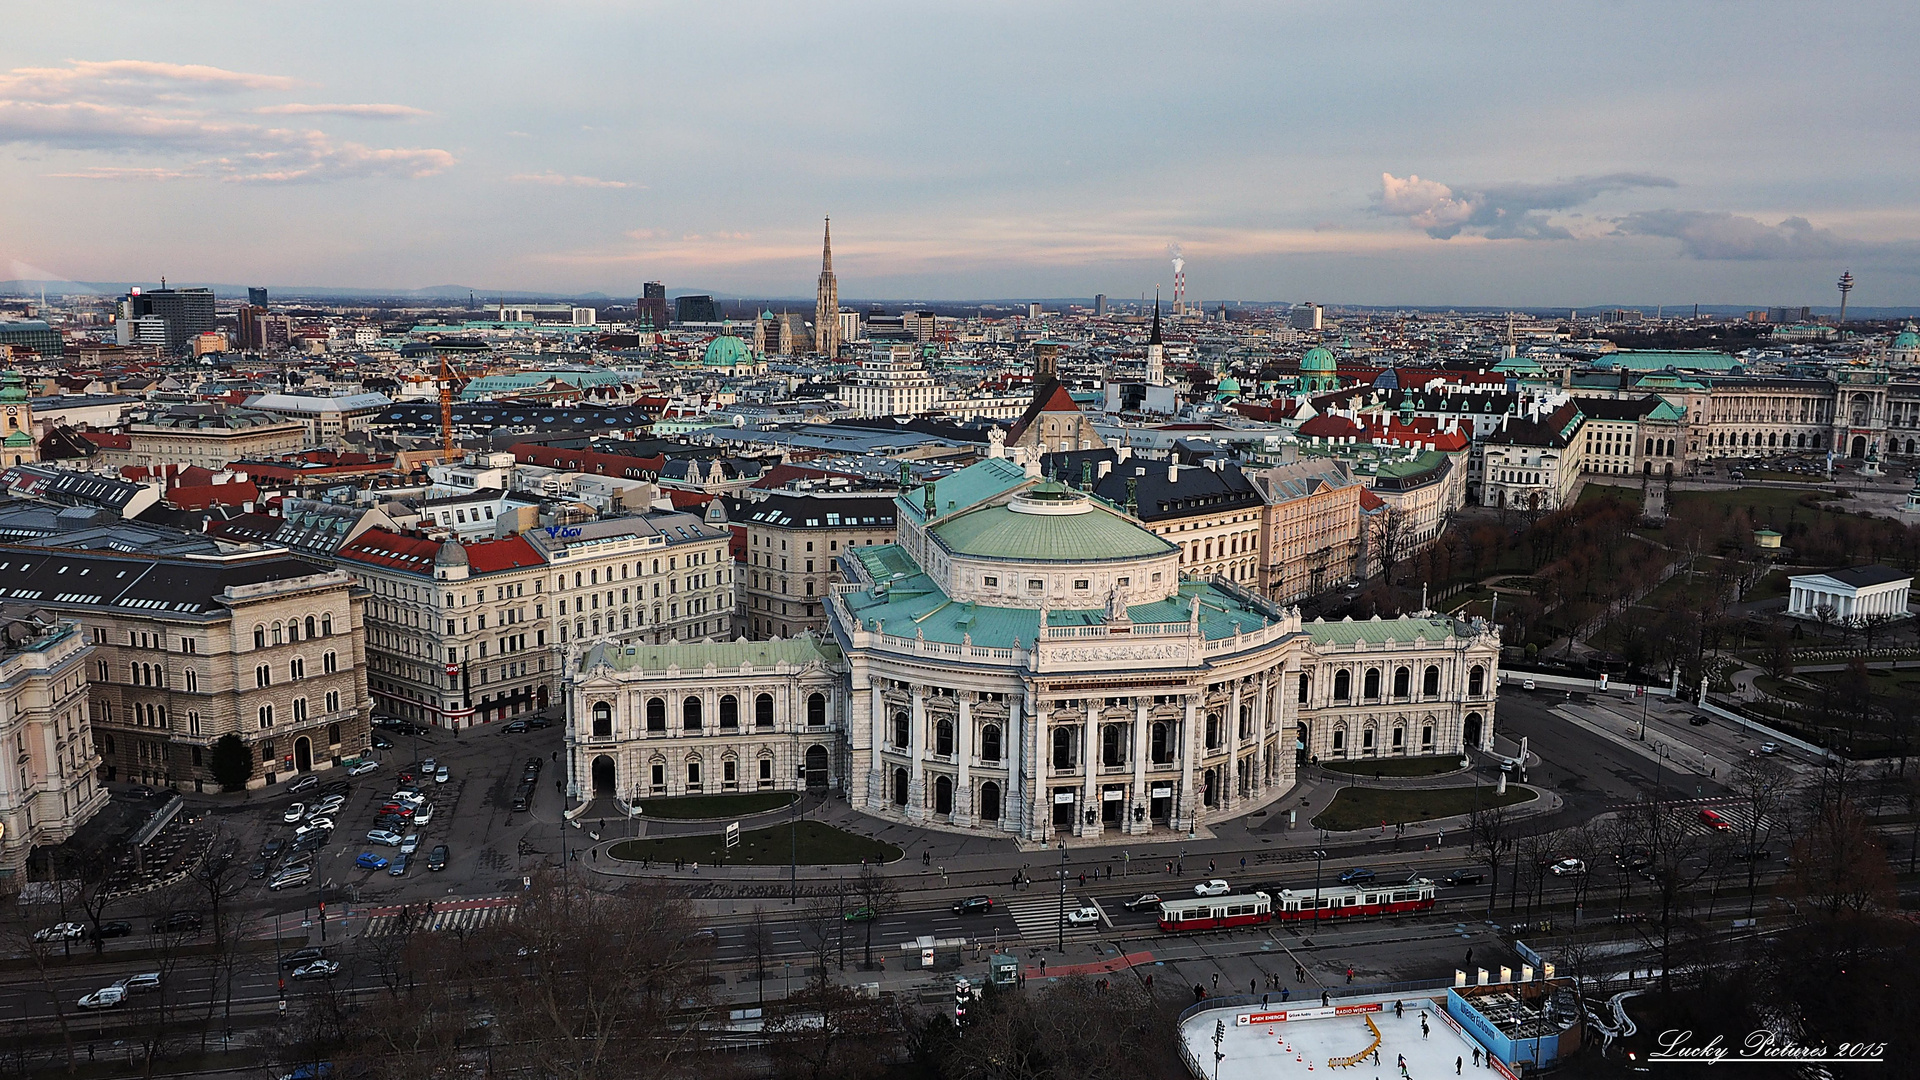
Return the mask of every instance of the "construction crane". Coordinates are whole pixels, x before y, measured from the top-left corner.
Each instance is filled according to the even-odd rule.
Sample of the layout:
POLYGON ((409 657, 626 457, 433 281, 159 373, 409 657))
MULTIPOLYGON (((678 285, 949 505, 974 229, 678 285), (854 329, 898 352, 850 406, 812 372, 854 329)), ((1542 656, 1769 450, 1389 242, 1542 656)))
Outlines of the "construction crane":
POLYGON ((454 433, 453 420, 454 376, 459 376, 463 383, 471 380, 472 376, 463 366, 451 362, 443 351, 440 355, 439 385, 440 422, 444 464, 455 463, 458 449, 454 433))

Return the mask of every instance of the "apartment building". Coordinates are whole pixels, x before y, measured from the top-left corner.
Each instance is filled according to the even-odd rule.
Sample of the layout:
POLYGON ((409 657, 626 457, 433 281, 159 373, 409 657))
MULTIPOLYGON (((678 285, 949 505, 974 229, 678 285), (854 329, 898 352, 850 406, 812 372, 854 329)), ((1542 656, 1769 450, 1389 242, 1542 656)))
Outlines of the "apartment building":
POLYGON ((0 744, 11 767, 0 769, 0 893, 15 891, 33 848, 64 842, 107 802, 108 791, 95 780, 100 759, 91 731, 86 663, 91 651, 77 626, 26 605, 0 605, 0 744))
POLYGON ((1252 476, 1266 498, 1261 518, 1260 594, 1282 605, 1310 597, 1351 579, 1356 573, 1355 561, 1360 549, 1360 503, 1363 486, 1333 461, 1311 460, 1255 472, 1252 476))
POLYGON ((549 642, 551 599, 546 592, 546 557, 521 535, 488 541, 439 540, 372 528, 340 549, 337 563, 367 591, 367 685, 377 712, 456 730, 547 707, 558 688, 558 675, 549 642))
POLYGON ((309 441, 306 424, 259 410, 202 404, 176 406, 161 414, 129 425, 127 461, 113 463, 153 467, 165 465, 200 466, 217 471, 233 461, 249 458, 270 458, 299 451, 309 441))
POLYGON ((0 598, 32 604, 79 625, 93 650, 88 660, 88 710, 107 779, 202 791, 215 787, 207 754, 214 740, 232 732, 249 747, 254 764, 248 787, 268 786, 290 773, 326 769, 366 750, 370 706, 365 675, 364 600, 349 575, 271 548, 177 556, 0 546, 0 598))
POLYGON ((735 571, 728 548, 732 536, 723 521, 707 521, 692 513, 660 512, 536 530, 527 534, 528 541, 546 557, 552 577, 554 642, 581 649, 587 641, 602 639, 659 643, 729 637, 733 630, 735 571))
POLYGON ((792 637, 800 633, 827 634, 825 598, 840 579, 839 556, 853 548, 892 543, 897 535, 893 493, 819 493, 751 491, 746 498, 725 503, 726 517, 745 537, 746 566, 742 572, 740 617, 748 636, 756 640, 792 637))

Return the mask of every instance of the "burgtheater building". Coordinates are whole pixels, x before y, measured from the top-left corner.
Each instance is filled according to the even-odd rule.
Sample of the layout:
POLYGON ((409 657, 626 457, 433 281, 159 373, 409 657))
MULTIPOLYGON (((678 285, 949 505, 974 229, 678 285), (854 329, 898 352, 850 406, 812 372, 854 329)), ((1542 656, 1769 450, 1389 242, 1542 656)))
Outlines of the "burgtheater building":
MULTIPOLYGON (((825 705, 830 715, 775 718, 776 729, 835 744, 799 760, 774 747, 773 785, 833 787, 864 813, 921 825, 1014 836, 1025 842, 1174 835, 1255 809, 1289 791, 1303 762, 1458 754, 1492 743, 1498 638, 1487 624, 1434 616, 1311 623, 1223 579, 1182 577, 1180 549, 1095 497, 1039 476, 1037 468, 996 456, 896 497, 897 543, 848 549, 827 606, 831 648, 812 650, 805 694, 774 686, 797 675, 717 654, 707 672, 746 671, 744 693, 825 705), (813 686, 829 670, 834 686, 813 686)), ((656 761, 651 751, 609 752, 623 738, 666 743, 687 736, 618 715, 668 682, 650 666, 619 668, 585 658, 574 665, 569 744, 576 777, 618 792, 655 789, 655 776, 608 776, 596 753, 621 761, 656 761), (581 729, 601 702, 615 710, 600 739, 581 729)), ((766 647, 767 643, 739 641, 702 646, 717 653, 766 647)))

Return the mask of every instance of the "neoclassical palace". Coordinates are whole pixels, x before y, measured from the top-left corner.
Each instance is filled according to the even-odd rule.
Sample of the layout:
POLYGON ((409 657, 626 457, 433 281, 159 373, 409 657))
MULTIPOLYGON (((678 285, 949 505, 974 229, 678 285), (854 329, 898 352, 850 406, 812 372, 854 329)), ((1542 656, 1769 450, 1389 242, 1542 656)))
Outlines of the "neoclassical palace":
POLYGON ((569 772, 582 794, 676 794, 805 785, 831 787, 868 814, 921 824, 1014 835, 1027 842, 1177 832, 1253 809, 1292 788, 1297 764, 1310 761, 1450 754, 1491 744, 1499 642, 1491 626, 1439 616, 1310 623, 1221 579, 1182 578, 1179 548, 1102 502, 1005 458, 991 458, 897 497, 898 543, 850 549, 829 604, 831 641, 701 643, 671 667, 656 647, 596 646, 569 667, 569 772), (709 721, 728 702, 767 702, 727 723, 709 721))

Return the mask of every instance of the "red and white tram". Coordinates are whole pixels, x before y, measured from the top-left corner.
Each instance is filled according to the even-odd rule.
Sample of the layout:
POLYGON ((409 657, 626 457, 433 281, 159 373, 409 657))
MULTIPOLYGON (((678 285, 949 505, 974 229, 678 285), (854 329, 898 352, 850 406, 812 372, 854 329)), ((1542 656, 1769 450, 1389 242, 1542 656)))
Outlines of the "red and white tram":
MULTIPOLYGON (((1421 879, 1403 884, 1376 883, 1326 886, 1318 891, 1319 906, 1318 919, 1323 920, 1373 915, 1391 915, 1432 910, 1435 906, 1436 884, 1429 880, 1421 879)), ((1316 917, 1315 903, 1316 893, 1312 890, 1280 890, 1274 900, 1273 918, 1283 921, 1313 921, 1316 917)))
POLYGON ((1158 924, 1161 930, 1169 932, 1211 930, 1269 923, 1273 917, 1272 898, 1265 892, 1163 901, 1159 906, 1158 924))

